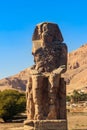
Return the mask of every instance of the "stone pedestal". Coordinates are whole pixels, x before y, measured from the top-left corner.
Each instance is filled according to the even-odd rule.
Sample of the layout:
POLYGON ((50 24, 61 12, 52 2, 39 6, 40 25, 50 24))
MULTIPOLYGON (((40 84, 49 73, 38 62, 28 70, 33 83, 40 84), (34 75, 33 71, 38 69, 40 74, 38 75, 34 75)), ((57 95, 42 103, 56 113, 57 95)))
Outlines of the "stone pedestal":
POLYGON ((67 130, 67 121, 65 120, 26 120, 24 123, 24 130, 67 130))

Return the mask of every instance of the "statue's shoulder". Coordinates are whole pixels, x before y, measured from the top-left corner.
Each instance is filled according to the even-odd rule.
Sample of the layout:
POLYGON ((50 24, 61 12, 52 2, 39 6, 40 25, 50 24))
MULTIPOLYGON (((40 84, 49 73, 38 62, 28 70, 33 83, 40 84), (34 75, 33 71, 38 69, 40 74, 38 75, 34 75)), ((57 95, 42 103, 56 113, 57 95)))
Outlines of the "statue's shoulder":
POLYGON ((36 75, 40 74, 38 70, 35 69, 35 65, 34 65, 30 67, 29 70, 29 75, 31 76, 32 75, 36 75))

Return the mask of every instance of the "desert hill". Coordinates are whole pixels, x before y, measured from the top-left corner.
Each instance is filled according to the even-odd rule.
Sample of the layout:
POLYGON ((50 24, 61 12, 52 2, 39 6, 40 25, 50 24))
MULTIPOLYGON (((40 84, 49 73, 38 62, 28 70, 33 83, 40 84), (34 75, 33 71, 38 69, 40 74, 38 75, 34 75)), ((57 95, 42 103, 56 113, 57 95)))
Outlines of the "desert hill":
POLYGON ((68 54, 68 67, 67 71, 64 75, 65 79, 66 77, 67 85, 67 91, 70 92, 74 90, 75 89, 79 89, 83 91, 87 91, 87 55, 86 57, 87 53, 87 44, 86 44, 84 45, 83 45, 78 49, 68 54))
MULTIPOLYGON (((73 91, 75 89, 79 89, 85 91, 87 91, 87 55, 86 57, 87 53, 87 44, 83 45, 78 49, 68 54, 68 65, 67 72, 62 76, 64 76, 67 83, 67 91, 68 93, 73 91)), ((27 82, 29 75, 29 68, 27 68, 16 75, 0 80, 0 90, 9 89, 17 89, 22 90, 24 91, 26 87, 27 82)))
POLYGON ((15 89, 19 90, 24 91, 26 90, 26 86, 29 75, 28 76, 29 72, 29 68, 26 69, 15 75, 10 77, 5 78, 1 80, 0 81, 0 90, 3 91, 5 89, 15 89))

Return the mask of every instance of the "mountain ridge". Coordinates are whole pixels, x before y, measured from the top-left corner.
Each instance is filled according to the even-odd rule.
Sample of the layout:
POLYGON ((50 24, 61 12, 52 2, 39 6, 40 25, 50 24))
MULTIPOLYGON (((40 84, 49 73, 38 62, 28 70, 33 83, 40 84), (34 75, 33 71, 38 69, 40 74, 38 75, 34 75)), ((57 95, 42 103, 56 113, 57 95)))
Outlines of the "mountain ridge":
MULTIPOLYGON (((87 52, 87 43, 86 43, 76 50, 73 51, 68 54, 68 63, 67 72, 64 74, 63 75, 64 79, 65 78, 67 85, 67 92, 69 93, 73 91, 75 89, 81 89, 79 90, 86 88, 87 86, 87 56, 86 58, 87 52)), ((23 91, 25 91, 27 82, 29 75, 29 68, 26 68, 26 69, 13 76, 8 77, 0 80, 0 89, 1 91, 5 89, 15 89, 23 91)))

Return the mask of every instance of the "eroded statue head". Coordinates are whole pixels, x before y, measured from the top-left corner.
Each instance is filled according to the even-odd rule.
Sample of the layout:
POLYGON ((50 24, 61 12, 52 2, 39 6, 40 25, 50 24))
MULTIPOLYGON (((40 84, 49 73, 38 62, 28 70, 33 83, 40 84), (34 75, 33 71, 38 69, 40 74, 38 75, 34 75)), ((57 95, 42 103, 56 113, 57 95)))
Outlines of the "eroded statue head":
POLYGON ((35 69, 39 71, 40 72, 52 72, 55 68, 56 70, 59 66, 63 65, 66 65, 67 67, 67 48, 66 44, 62 43, 63 42, 63 38, 59 28, 57 24, 47 22, 43 22, 43 23, 38 24, 35 29, 34 32, 32 39, 33 44, 32 53, 34 57, 35 67, 35 69))

